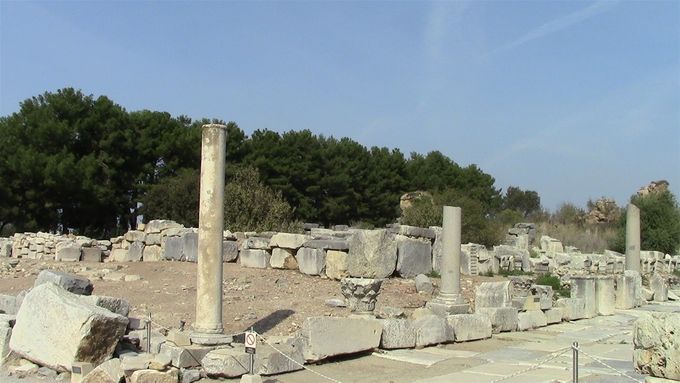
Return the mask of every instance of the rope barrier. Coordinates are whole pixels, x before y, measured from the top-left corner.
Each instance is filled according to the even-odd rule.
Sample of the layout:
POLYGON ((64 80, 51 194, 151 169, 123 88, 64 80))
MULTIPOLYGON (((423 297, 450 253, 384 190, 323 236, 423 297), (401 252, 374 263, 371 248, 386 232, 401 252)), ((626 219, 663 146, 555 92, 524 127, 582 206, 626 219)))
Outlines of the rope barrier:
POLYGON ((290 361, 296 365, 329 381, 336 383, 342 383, 342 382, 327 376, 319 372, 313 370, 305 366, 289 356, 280 350, 271 343, 264 337, 260 333, 256 333, 258 337, 264 341, 268 345, 277 352, 282 355, 290 361))
POLYGON ((597 357, 594 356, 584 351, 580 348, 577 348, 578 352, 581 353, 595 361, 611 370, 637 383, 641 382, 640 381, 632 377, 625 372, 617 369, 611 366, 597 357))
POLYGON ((494 380, 488 383, 495 383, 500 382, 507 379, 518 376, 538 368, 546 363, 555 359, 562 355, 568 351, 571 350, 571 346, 569 346, 555 351, 543 360, 523 370, 518 371, 510 375, 504 376, 494 380))

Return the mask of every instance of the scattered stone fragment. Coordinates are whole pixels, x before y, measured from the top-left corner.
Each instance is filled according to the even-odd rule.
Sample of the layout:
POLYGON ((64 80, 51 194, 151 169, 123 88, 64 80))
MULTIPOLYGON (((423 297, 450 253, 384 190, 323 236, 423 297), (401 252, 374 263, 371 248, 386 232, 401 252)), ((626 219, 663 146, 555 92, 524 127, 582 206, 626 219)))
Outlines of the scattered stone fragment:
POLYGON ((90 295, 94 288, 90 280, 85 278, 59 271, 51 270, 43 270, 38 275, 34 284, 34 287, 45 283, 51 282, 74 294, 86 295, 90 295))
POLYGON ((416 291, 419 293, 431 294, 434 290, 434 288, 432 282, 429 277, 423 274, 418 274, 415 278, 415 283, 416 291))
POLYGON ((120 360, 117 357, 104 362, 95 368, 84 377, 81 383, 120 383, 125 377, 122 369, 120 360))

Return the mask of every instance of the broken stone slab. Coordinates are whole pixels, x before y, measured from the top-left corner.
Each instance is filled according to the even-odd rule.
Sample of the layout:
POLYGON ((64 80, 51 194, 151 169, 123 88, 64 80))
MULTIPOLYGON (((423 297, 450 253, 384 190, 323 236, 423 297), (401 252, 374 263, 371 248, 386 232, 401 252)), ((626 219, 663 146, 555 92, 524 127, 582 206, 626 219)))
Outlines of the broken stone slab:
POLYGON ((348 274, 353 277, 380 278, 385 278, 393 274, 396 268, 397 254, 396 242, 393 234, 389 233, 384 229, 378 230, 358 230, 349 238, 348 267, 348 274))
POLYGON ((239 247, 237 241, 225 240, 223 242, 223 253, 222 262, 231 262, 235 261, 238 257, 239 247))
POLYGON ((524 331, 547 326, 547 317, 542 311, 538 310, 532 310, 518 313, 518 331, 524 331))
POLYGON ((129 247, 126 262, 138 262, 142 261, 145 246, 144 242, 139 241, 135 241, 130 243, 129 247))
POLYGON ((498 282, 484 282, 477 286, 475 297, 475 307, 484 308, 488 307, 492 308, 505 307, 513 307, 512 301, 513 291, 513 287, 511 281, 502 281, 498 282))
POLYGON ((145 262, 157 262, 162 260, 162 250, 161 246, 157 245, 149 245, 147 244, 144 248, 142 254, 142 260, 145 262))
POLYGON ((462 342, 490 338, 492 335, 492 324, 490 319, 488 316, 481 314, 457 314, 447 316, 446 321, 454 336, 456 342, 462 342))
POLYGON ((425 315, 414 320, 413 323, 416 333, 416 347, 422 347, 455 341, 455 335, 452 331, 452 328, 448 326, 447 321, 442 317, 435 315, 425 315))
POLYGON ((330 250, 326 250, 326 263, 325 272, 328 277, 332 279, 338 280, 347 277, 348 275, 347 269, 348 265, 348 255, 345 251, 330 250))
POLYGON ((84 303, 78 296, 67 291, 52 283, 45 283, 35 287, 26 295, 17 315, 17 323, 13 330, 10 346, 13 351, 25 358, 59 371, 70 371, 74 361, 87 362, 97 365, 110 357, 119 341, 123 336, 128 323, 127 318, 91 304, 84 303), (55 320, 55 318, 68 318, 68 320, 55 320))
POLYGON ((240 252, 239 261, 240 265, 244 267, 266 269, 270 263, 270 259, 271 255, 266 250, 250 249, 241 249, 240 252))
POLYGON ((81 296, 79 300, 108 310, 113 313, 123 316, 127 317, 129 313, 130 309, 130 305, 128 301, 122 298, 103 296, 98 296, 93 295, 89 296, 81 296))
POLYGON ((311 275, 321 275, 325 267, 326 255, 324 250, 307 248, 300 248, 297 252, 295 257, 300 271, 304 274, 311 275))
POLYGON ((289 269, 293 270, 298 269, 298 264, 291 249, 279 248, 272 248, 272 254, 270 260, 271 267, 277 269, 289 269))
POLYGON ((530 290, 532 295, 539 298, 538 302, 535 301, 533 302, 538 304, 538 309, 543 310, 549 310, 551 307, 552 309, 554 292, 551 286, 543 285, 533 285, 530 290))
POLYGON ((82 248, 82 261, 85 262, 95 262, 99 263, 102 262, 102 249, 101 249, 97 247, 86 247, 82 248))
POLYGON ((390 349, 413 348, 416 344, 416 330, 411 320, 405 319, 392 318, 381 320, 383 327, 380 348, 385 349, 390 349))
POLYGON ((509 331, 516 331, 518 326, 518 310, 513 307, 498 307, 494 308, 488 307, 490 308, 476 308, 475 311, 478 314, 484 315, 488 317, 491 323, 493 333, 497 333, 509 331))
POLYGON ((583 299, 579 298, 559 298, 556 303, 556 307, 562 308, 563 312, 563 320, 568 321, 582 319, 586 318, 585 307, 585 303, 583 299))
POLYGON ((179 368, 187 368, 200 366, 201 360, 210 352, 215 349, 215 347, 199 345, 177 346, 167 342, 160 344, 160 353, 168 355, 170 357, 172 366, 179 368))
POLYGON ((598 315, 613 315, 615 312, 615 282, 613 277, 609 276, 596 277, 595 283, 597 312, 598 315))
POLYGON ((668 301, 668 287, 663 277, 655 272, 649 279, 649 284, 650 288, 653 292, 653 300, 656 302, 663 302, 668 301))
POLYGON ((179 261, 183 260, 183 241, 182 237, 176 236, 166 237, 162 252, 162 259, 167 260, 179 261))
POLYGON ((571 298, 579 298, 583 300, 585 304, 584 312, 585 318, 592 318, 596 316, 598 312, 597 307, 597 297, 594 277, 584 276, 572 276, 571 281, 571 298))
POLYGON ((184 228, 184 226, 174 221, 170 220, 151 220, 145 225, 144 230, 147 233, 160 233, 166 230, 171 229, 179 229, 184 228))
POLYGON ((178 370, 173 370, 165 371, 165 372, 148 369, 146 370, 138 370, 133 373, 130 378, 130 383, 177 383, 179 378, 178 377, 178 370))
POLYGON ((632 270, 625 270, 623 274, 616 277, 616 289, 615 293, 616 297, 616 309, 631 309, 641 305, 642 301, 642 278, 639 272, 632 270))
POLYGON ((201 360, 201 364, 206 375, 210 377, 218 377, 231 378, 238 377, 247 373, 250 360, 250 355, 246 353, 243 348, 236 349, 234 348, 226 347, 211 351, 201 360))
POLYGON ((294 250, 296 250, 303 246, 303 244, 311 239, 311 237, 306 235, 300 234, 281 233, 277 233, 270 238, 269 245, 270 248, 284 248, 294 250))
POLYGON ((72 262, 76 262, 80 261, 81 257, 81 246, 77 244, 73 241, 63 241, 56 244, 55 261, 72 262))
POLYGON ((563 319, 564 315, 563 310, 564 309, 559 307, 555 307, 545 311, 544 312, 547 320, 547 324, 553 324, 560 323, 563 319))
POLYGON ((254 374, 267 376, 285 373, 303 369, 302 365, 305 361, 303 353, 303 342, 301 338, 296 336, 280 336, 278 337, 270 337, 267 339, 269 343, 260 343, 257 348, 257 356, 255 360, 254 370, 254 374), (272 347, 276 347, 279 351, 276 350, 272 347), (287 356, 282 355, 281 352, 287 356))
POLYGON ((634 336, 633 340, 634 348, 633 360, 635 369, 641 373, 668 379, 680 380, 680 352, 678 348, 680 344, 680 313, 652 313, 636 320, 634 327, 634 336))
POLYGON ((264 237, 252 236, 245 239, 241 244, 241 250, 247 249, 258 250, 270 250, 271 248, 269 244, 271 239, 268 237, 264 237))
POLYGON ((434 287, 430 278, 423 274, 418 274, 414 279, 416 291, 419 293, 432 294, 434 290, 434 287))
POLYGON ((190 262, 197 262, 198 256, 198 232, 190 232, 182 235, 182 246, 183 260, 190 262))
POLYGON ((0 366, 4 365, 11 352, 10 345, 9 345, 12 333, 12 328, 9 326, 0 326, 0 366))
POLYGON ((303 247, 317 249, 329 250, 344 251, 349 251, 349 245, 348 241, 344 240, 336 239, 315 239, 307 241, 303 244, 303 247))
POLYGON ((390 232, 404 236, 414 237, 421 238, 425 238, 429 240, 435 239, 435 231, 429 228, 424 228, 412 226, 404 225, 394 225, 390 229, 389 228, 390 232))
POLYGON ((121 362, 117 357, 104 362, 85 375, 80 383, 119 383, 124 380, 125 376, 121 367, 121 362))
POLYGON ((93 285, 89 279, 59 271, 53 270, 42 270, 38 275, 33 286, 36 287, 45 283, 53 283, 72 293, 82 295, 90 295, 94 289, 93 285))
POLYGON ((360 317, 309 317, 303 323, 300 333, 303 343, 303 355, 307 362, 318 361, 333 356, 357 353, 373 349, 379 347, 382 330, 382 324, 379 320, 360 317))
POLYGON ((396 270, 399 276, 406 278, 412 278, 419 274, 429 274, 432 270, 432 253, 431 242, 427 240, 411 238, 401 235, 396 235, 397 247, 397 259, 396 270))

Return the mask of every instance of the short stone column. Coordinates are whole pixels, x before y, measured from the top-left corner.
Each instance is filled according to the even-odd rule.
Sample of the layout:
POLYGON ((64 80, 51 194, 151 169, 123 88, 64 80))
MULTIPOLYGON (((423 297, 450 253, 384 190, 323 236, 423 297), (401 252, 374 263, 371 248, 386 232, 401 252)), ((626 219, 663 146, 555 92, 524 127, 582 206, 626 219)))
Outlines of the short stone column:
POLYGON ((200 183, 199 225, 198 232, 197 283, 196 318, 190 340, 194 343, 210 345, 229 343, 232 339, 224 334, 222 312, 222 290, 223 268, 222 262, 223 244, 224 209, 225 166, 226 144, 226 126, 217 124, 208 124, 202 126, 202 137, 200 183))
POLYGON ((364 315, 372 315, 374 310, 383 280, 381 279, 357 278, 343 278, 341 281, 341 292, 348 302, 348 306, 353 314, 364 315))
POLYGON ((461 248, 461 207, 456 207, 444 206, 443 211, 442 241, 441 278, 441 284, 440 291, 437 297, 426 304, 426 307, 439 315, 459 314, 468 313, 469 309, 469 305, 465 303, 460 292, 460 270, 461 248))
POLYGON ((639 208, 632 204, 628 204, 626 215, 626 230, 625 269, 641 272, 640 255, 641 246, 640 245, 641 241, 640 236, 640 212, 639 208))

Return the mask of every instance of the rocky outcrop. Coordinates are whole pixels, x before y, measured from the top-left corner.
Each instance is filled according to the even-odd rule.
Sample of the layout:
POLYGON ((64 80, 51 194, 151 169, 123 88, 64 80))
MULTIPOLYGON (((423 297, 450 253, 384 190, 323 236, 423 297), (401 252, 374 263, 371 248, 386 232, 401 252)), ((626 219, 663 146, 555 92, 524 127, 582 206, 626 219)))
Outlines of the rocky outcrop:
POLYGON ((634 327, 634 367, 641 373, 668 379, 680 380, 680 313, 653 313, 637 320, 634 327))

